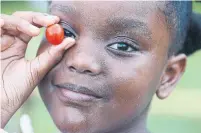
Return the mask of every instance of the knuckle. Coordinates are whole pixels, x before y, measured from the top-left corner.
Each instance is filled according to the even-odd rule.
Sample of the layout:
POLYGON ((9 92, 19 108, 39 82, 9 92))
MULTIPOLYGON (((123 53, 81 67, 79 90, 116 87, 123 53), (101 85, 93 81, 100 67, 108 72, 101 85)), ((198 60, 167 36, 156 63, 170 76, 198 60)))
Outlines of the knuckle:
POLYGON ((17 16, 22 13, 20 12, 22 11, 15 11, 16 12, 12 13, 13 16, 17 16))
POLYGON ((2 29, 1 29, 0 33, 1 31, 0 35, 2 36, 5 32, 5 31, 6 30, 2 29))
POLYGON ((27 21, 19 18, 18 23, 19 28, 26 27, 27 27, 31 24, 27 21))
POLYGON ((50 59, 57 61, 55 62, 59 62, 61 59, 63 55, 62 53, 64 52, 59 52, 54 50, 54 48, 49 48, 48 51, 49 58, 52 58, 50 59))
POLYGON ((37 21, 37 15, 35 15, 32 17, 32 21, 35 22, 37 21))
POLYGON ((19 16, 10 16, 11 18, 10 19, 14 22, 12 23, 16 23, 14 24, 18 26, 23 26, 23 25, 27 26, 29 23, 27 20, 23 19, 19 16))
POLYGON ((7 49, 12 45, 14 44, 15 40, 15 38, 11 36, 5 35, 4 34, 1 38, 1 45, 0 43, 1 47, 1 52, 7 49))
POLYGON ((13 36, 5 35, 3 35, 1 39, 1 43, 2 45, 5 44, 9 44, 9 45, 14 43, 15 39, 13 36))
POLYGON ((15 12, 11 14, 14 16, 18 16, 27 15, 31 15, 35 12, 31 11, 15 11, 15 12))
POLYGON ((33 22, 37 23, 41 23, 45 22, 45 20, 43 16, 38 14, 37 14, 33 16, 33 22))
POLYGON ((25 19, 17 17, 17 20, 21 22, 18 24, 29 24, 29 21, 25 19))

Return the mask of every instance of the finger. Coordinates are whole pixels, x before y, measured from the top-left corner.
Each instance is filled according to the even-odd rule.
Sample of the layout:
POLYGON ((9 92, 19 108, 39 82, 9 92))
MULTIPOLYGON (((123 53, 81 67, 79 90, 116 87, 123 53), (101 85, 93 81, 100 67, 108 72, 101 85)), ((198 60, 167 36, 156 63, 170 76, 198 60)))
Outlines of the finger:
MULTIPOLYGON (((14 42, 11 44, 9 45, 11 46, 7 45, 6 49, 4 49, 3 53, 5 53, 5 54, 1 54, 1 60, 5 60, 11 57, 15 57, 19 59, 24 58, 26 49, 27 47, 27 43, 26 45, 23 41, 16 37, 13 38, 15 39, 14 42)), ((6 40, 8 40, 7 38, 6 40)))
POLYGON ((1 28, 4 24, 4 23, 3 19, 0 19, 0 26, 1 28))
POLYGON ((27 44, 31 39, 32 37, 26 34, 22 33, 21 32, 18 36, 18 38, 22 39, 21 40, 27 44))
POLYGON ((1 35, 5 33, 5 32, 1 27, 0 34, 1 35))
POLYGON ((1 47, 1 52, 6 50, 7 49, 15 42, 15 38, 11 36, 6 35, 2 35, 1 38, 1 45, 0 43, 1 47))
POLYGON ((18 17, 6 15, 5 14, 1 14, 1 19, 3 19, 4 23, 5 24, 1 27, 5 30, 8 30, 17 31, 17 30, 29 35, 30 36, 35 36, 39 35, 40 31, 40 29, 34 26, 27 21, 18 17))
POLYGON ((53 66, 60 61, 65 51, 66 50, 71 47, 72 47, 75 42, 76 41, 72 38, 67 38, 63 40, 63 41, 60 45, 56 46, 52 46, 48 49, 46 50, 35 59, 32 62, 32 71, 34 74, 37 79, 34 80, 39 82, 53 66))
POLYGON ((7 30, 9 29, 5 30, 3 29, 4 32, 2 33, 5 34, 13 36, 18 36, 21 32, 18 30, 7 30))
POLYGON ((3 31, 3 34, 12 35, 10 36, 15 36, 22 40, 23 42, 28 43, 32 37, 19 31, 7 30, 5 33, 5 30, 1 30, 3 31))
POLYGON ((44 27, 46 27, 53 24, 58 23, 60 19, 59 18, 59 17, 43 13, 36 12, 26 11, 18 11, 14 13, 13 12, 13 16, 19 17, 24 19, 28 21, 32 24, 38 27, 46 26, 44 27))
MULTIPOLYGON (((2 20, 0 17, 0 27, 2 27, 4 24, 3 18, 2 20)), ((4 32, 5 31, 1 28, 0 34, 1 36, 4 32)))

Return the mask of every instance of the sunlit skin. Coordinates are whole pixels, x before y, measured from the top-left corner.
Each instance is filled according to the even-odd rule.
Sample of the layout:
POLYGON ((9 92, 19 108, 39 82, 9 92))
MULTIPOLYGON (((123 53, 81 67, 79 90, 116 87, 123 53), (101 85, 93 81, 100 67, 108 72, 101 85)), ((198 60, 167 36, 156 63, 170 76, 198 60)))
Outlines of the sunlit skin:
MULTIPOLYGON (((171 41, 171 34, 166 23, 164 14, 160 11, 155 2, 58 2, 53 1, 50 7, 50 13, 60 17, 60 23, 63 27, 65 31, 65 36, 76 37, 76 44, 65 53, 62 59, 46 76, 42 81, 39 86, 40 93, 49 112, 54 122, 63 133, 141 133, 149 132, 146 128, 146 123, 148 108, 153 96, 157 92, 160 98, 164 98, 160 94, 159 90, 169 77, 175 78, 166 71, 168 64, 168 48, 171 41), (86 87, 92 90, 103 97, 90 103, 76 103, 61 100, 58 95, 58 89, 55 84, 68 83, 86 87), (164 77, 166 77, 164 82, 164 77)), ((41 53, 51 45, 44 39, 42 42, 38 53, 41 53)), ((179 66, 178 75, 182 73, 179 66)))

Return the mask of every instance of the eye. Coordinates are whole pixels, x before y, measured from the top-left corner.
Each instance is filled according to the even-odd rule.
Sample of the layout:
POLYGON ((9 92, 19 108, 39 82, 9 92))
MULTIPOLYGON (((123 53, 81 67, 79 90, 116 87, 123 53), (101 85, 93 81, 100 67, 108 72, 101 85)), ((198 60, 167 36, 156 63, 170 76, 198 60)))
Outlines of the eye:
POLYGON ((64 30, 64 36, 67 37, 71 37, 75 39, 76 39, 77 35, 73 28, 70 26, 70 24, 65 21, 61 20, 60 23, 61 27, 62 26, 64 30))
POLYGON ((73 33, 66 29, 64 29, 64 33, 65 37, 70 37, 75 39, 76 37, 73 33))
POLYGON ((143 51, 140 46, 140 45, 137 41, 132 38, 125 36, 117 36, 113 38, 107 43, 110 44, 106 46, 107 51, 113 55, 117 56, 118 57, 131 57, 142 53, 143 51))
POLYGON ((117 43, 115 43, 110 45, 109 47, 116 50, 127 52, 136 51, 137 49, 133 47, 128 44, 121 42, 117 43))

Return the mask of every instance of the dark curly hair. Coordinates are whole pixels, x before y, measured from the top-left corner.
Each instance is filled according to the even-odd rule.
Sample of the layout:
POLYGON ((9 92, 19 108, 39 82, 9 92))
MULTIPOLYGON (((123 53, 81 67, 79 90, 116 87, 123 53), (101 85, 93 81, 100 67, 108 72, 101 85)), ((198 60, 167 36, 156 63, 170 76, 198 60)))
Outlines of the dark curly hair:
POLYGON ((192 12, 192 1, 166 1, 164 6, 163 11, 166 16, 167 22, 168 23, 170 28, 171 28, 172 34, 172 44, 170 45, 169 56, 181 53, 185 53, 186 55, 190 55, 194 52, 200 49, 201 49, 201 15, 192 12))

